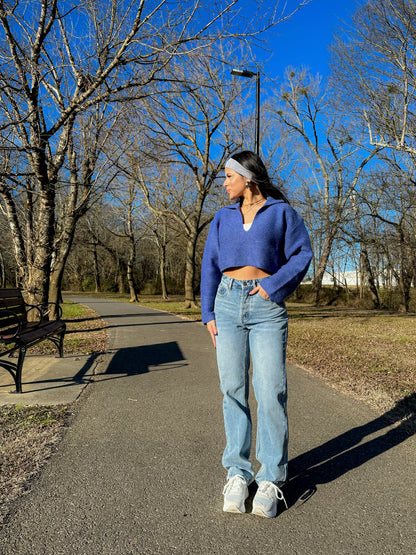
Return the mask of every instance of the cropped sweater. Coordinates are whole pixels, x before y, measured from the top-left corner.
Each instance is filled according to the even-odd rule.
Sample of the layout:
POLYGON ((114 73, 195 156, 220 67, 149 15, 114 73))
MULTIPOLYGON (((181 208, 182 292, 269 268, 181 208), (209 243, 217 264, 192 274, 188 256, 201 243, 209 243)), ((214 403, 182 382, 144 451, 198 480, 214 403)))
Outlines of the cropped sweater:
POLYGON ((205 247, 202 265, 201 286, 201 300, 202 318, 204 323, 215 319, 214 306, 216 292, 223 273, 227 268, 251 265, 272 274, 262 279, 261 285, 272 302, 281 302, 293 292, 302 280, 306 273, 313 254, 307 230, 301 217, 291 206, 283 201, 268 197, 265 203, 256 214, 251 227, 248 231, 244 231, 242 215, 239 207, 239 203, 227 206, 219 210, 212 221, 205 247))

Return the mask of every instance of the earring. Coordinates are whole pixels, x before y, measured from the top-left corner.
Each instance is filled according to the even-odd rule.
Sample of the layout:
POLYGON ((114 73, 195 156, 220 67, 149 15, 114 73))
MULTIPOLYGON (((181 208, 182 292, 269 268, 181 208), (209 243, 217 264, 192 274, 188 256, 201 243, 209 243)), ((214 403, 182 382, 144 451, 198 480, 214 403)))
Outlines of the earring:
POLYGON ((250 183, 248 180, 246 183, 246 188, 249 188, 250 187, 250 183))

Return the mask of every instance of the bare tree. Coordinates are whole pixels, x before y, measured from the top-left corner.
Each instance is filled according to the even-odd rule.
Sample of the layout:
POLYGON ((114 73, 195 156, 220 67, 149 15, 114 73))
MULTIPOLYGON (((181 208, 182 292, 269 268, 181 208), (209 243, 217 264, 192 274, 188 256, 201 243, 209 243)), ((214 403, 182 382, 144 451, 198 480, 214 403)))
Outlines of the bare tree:
POLYGON ((0 251, 0 287, 3 288, 5 287, 6 283, 6 277, 4 259, 3 254, 1 250, 0 251))
POLYGON ((223 198, 218 177, 222 171, 225 160, 244 140, 243 128, 237 125, 233 115, 240 92, 239 84, 231 81, 224 87, 225 75, 229 72, 222 63, 215 62, 213 50, 201 55, 195 54, 190 60, 171 65, 164 73, 164 87, 149 98, 134 123, 135 129, 140 129, 140 140, 136 137, 136 153, 127 154, 119 166, 129 178, 136 181, 148 209, 159 217, 168 217, 177 222, 187 240, 185 281, 185 306, 196 306, 196 293, 195 289, 196 265, 195 258, 198 239, 201 233, 210 222, 217 207, 223 198), (181 82, 171 90, 166 88, 165 83, 176 83, 176 79, 181 82))
POLYGON ((357 199, 356 191, 352 191, 351 200, 355 232, 355 240, 359 242, 360 248, 360 259, 359 263, 360 275, 360 291, 363 291, 364 284, 367 280, 369 286, 374 308, 378 309, 381 305, 379 291, 377 286, 376 277, 371 262, 369 250, 369 245, 370 239, 364 225, 365 218, 362 217, 361 203, 357 199))
POLYGON ((170 240, 170 236, 168 223, 169 219, 164 213, 161 216, 157 215, 148 223, 147 228, 157 246, 159 257, 159 274, 161 285, 161 295, 163 300, 168 300, 167 273, 167 248, 170 240))
MULTIPOLYGON (((196 0, 173 3, 163 0, 152 2, 145 0, 72 1, 46 0, 0 0, 0 105, 2 129, 8 133, 8 143, 2 152, 14 151, 20 163, 4 167, 0 177, 0 194, 12 233, 20 278, 31 300, 46 303, 50 294, 50 277, 54 262, 54 241, 57 222, 57 188, 68 179, 75 186, 85 187, 85 182, 77 183, 79 172, 76 163, 74 129, 80 114, 109 102, 127 102, 148 95, 147 87, 175 57, 184 55, 197 48, 203 48, 221 38, 253 40, 261 31, 274 25, 284 16, 281 10, 258 3, 260 19, 253 18, 242 32, 238 29, 245 6, 243 0, 231 0, 222 7, 204 5, 196 0), (27 215, 30 233, 23 235, 16 198, 16 192, 28 210, 37 210, 27 215), (20 243, 31 240, 30 245, 20 243)), ((57 289, 62 271, 57 269, 57 289)), ((65 254, 60 262, 55 261, 55 269, 65 260, 65 254)))
POLYGON ((322 88, 320 80, 312 77, 304 70, 298 71, 288 68, 286 75, 286 80, 280 92, 280 102, 274 110, 276 118, 292 132, 301 153, 301 173, 304 173, 305 164, 308 169, 308 180, 312 175, 311 191, 309 198, 312 203, 312 209, 319 224, 322 241, 320 245, 314 244, 315 264, 315 273, 313 281, 316 302, 318 302, 324 273, 329 260, 334 242, 346 216, 352 194, 358 184, 363 170, 372 158, 377 155, 381 147, 366 150, 351 137, 349 127, 342 125, 342 112, 333 105, 329 93, 322 88))
POLYGON ((332 81, 340 100, 366 131, 370 145, 385 148, 384 171, 372 175, 372 179, 361 192, 361 202, 371 211, 377 261, 385 260, 382 278, 384 282, 386 272, 393 273, 401 291, 403 306, 409 311, 410 288, 414 277, 414 242, 411 237, 414 232, 414 172, 416 149, 416 125, 415 121, 416 95, 415 61, 416 49, 416 6, 413 0, 367 0, 355 13, 350 24, 338 32, 332 48, 332 81))
POLYGON ((88 245, 88 255, 94 259, 98 258, 100 253, 105 253, 105 262, 106 268, 102 268, 103 256, 100 257, 101 263, 98 267, 89 265, 88 276, 93 277, 94 283, 101 282, 103 273, 107 273, 105 289, 114 289, 114 284, 119 294, 125 294, 127 285, 130 296, 130 302, 138 302, 136 279, 134 275, 134 269, 136 257, 136 246, 138 239, 136 231, 134 212, 135 208, 134 196, 129 188, 128 184, 118 184, 119 193, 117 197, 113 197, 111 204, 103 199, 95 206, 81 222, 85 237, 84 244, 88 245), (109 275, 113 276, 109 285, 109 275))
MULTIPOLYGON (((137 186, 133 180, 129 180, 125 183, 118 181, 115 191, 113 191, 113 196, 116 200, 116 204, 113 208, 117 213, 121 225, 119 230, 109 230, 111 234, 120 238, 126 239, 128 246, 128 254, 125 267, 126 273, 126 279, 128 284, 130 296, 130 302, 138 302, 138 292, 134 277, 134 269, 136 261, 136 247, 137 243, 140 238, 137 232, 137 222, 138 218, 136 214, 138 201, 137 186)), ((111 248, 108 244, 106 247, 109 252, 113 252, 111 248)))
MULTIPOLYGON (((399 287, 402 299, 402 305, 407 313, 410 309, 411 289, 416 279, 416 203, 415 182, 414 177, 409 179, 409 175, 415 175, 415 170, 400 164, 395 160, 390 160, 390 164, 381 171, 372 174, 361 194, 361 203, 366 208, 368 216, 372 218, 377 232, 377 252, 382 254, 382 259, 388 260, 389 271, 394 275, 395 280, 399 287)), ((385 267, 381 270, 385 273, 385 267)))
POLYGON ((352 18, 352 23, 338 33, 332 48, 332 79, 338 89, 343 102, 348 104, 349 109, 360 116, 367 130, 370 143, 374 146, 386 147, 416 155, 416 121, 414 117, 416 106, 416 82, 415 67, 416 45, 416 3, 412 0, 367 0, 355 13, 352 18))

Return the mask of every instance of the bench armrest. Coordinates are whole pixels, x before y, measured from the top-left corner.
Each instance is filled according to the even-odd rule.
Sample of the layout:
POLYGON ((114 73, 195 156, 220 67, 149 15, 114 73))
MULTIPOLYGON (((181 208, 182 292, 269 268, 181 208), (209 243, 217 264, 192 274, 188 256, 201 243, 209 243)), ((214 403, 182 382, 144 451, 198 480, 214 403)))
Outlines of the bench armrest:
POLYGON ((55 307, 57 313, 57 317, 56 320, 60 320, 62 317, 62 308, 59 303, 56 303, 50 302, 45 305, 25 305, 31 309, 36 309, 39 311, 41 320, 49 319, 48 317, 51 312, 53 307, 55 307))
POLYGON ((42 320, 43 313, 40 305, 32 305, 25 303, 26 313, 27 316, 32 310, 36 310, 38 314, 37 315, 39 320, 42 320))

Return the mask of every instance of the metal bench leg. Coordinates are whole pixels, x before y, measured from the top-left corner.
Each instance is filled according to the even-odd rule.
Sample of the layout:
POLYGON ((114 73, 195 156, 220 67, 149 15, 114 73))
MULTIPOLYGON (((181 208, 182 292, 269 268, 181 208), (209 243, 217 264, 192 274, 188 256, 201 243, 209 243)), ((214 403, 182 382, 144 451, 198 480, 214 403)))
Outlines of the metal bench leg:
POLYGON ((65 332, 64 330, 61 334, 60 332, 59 341, 59 357, 62 358, 63 356, 63 345, 65 332))
POLYGON ((25 346, 21 346, 19 350, 19 354, 18 359, 15 376, 16 393, 22 393, 22 369, 25 356, 26 352, 26 348, 25 346))

